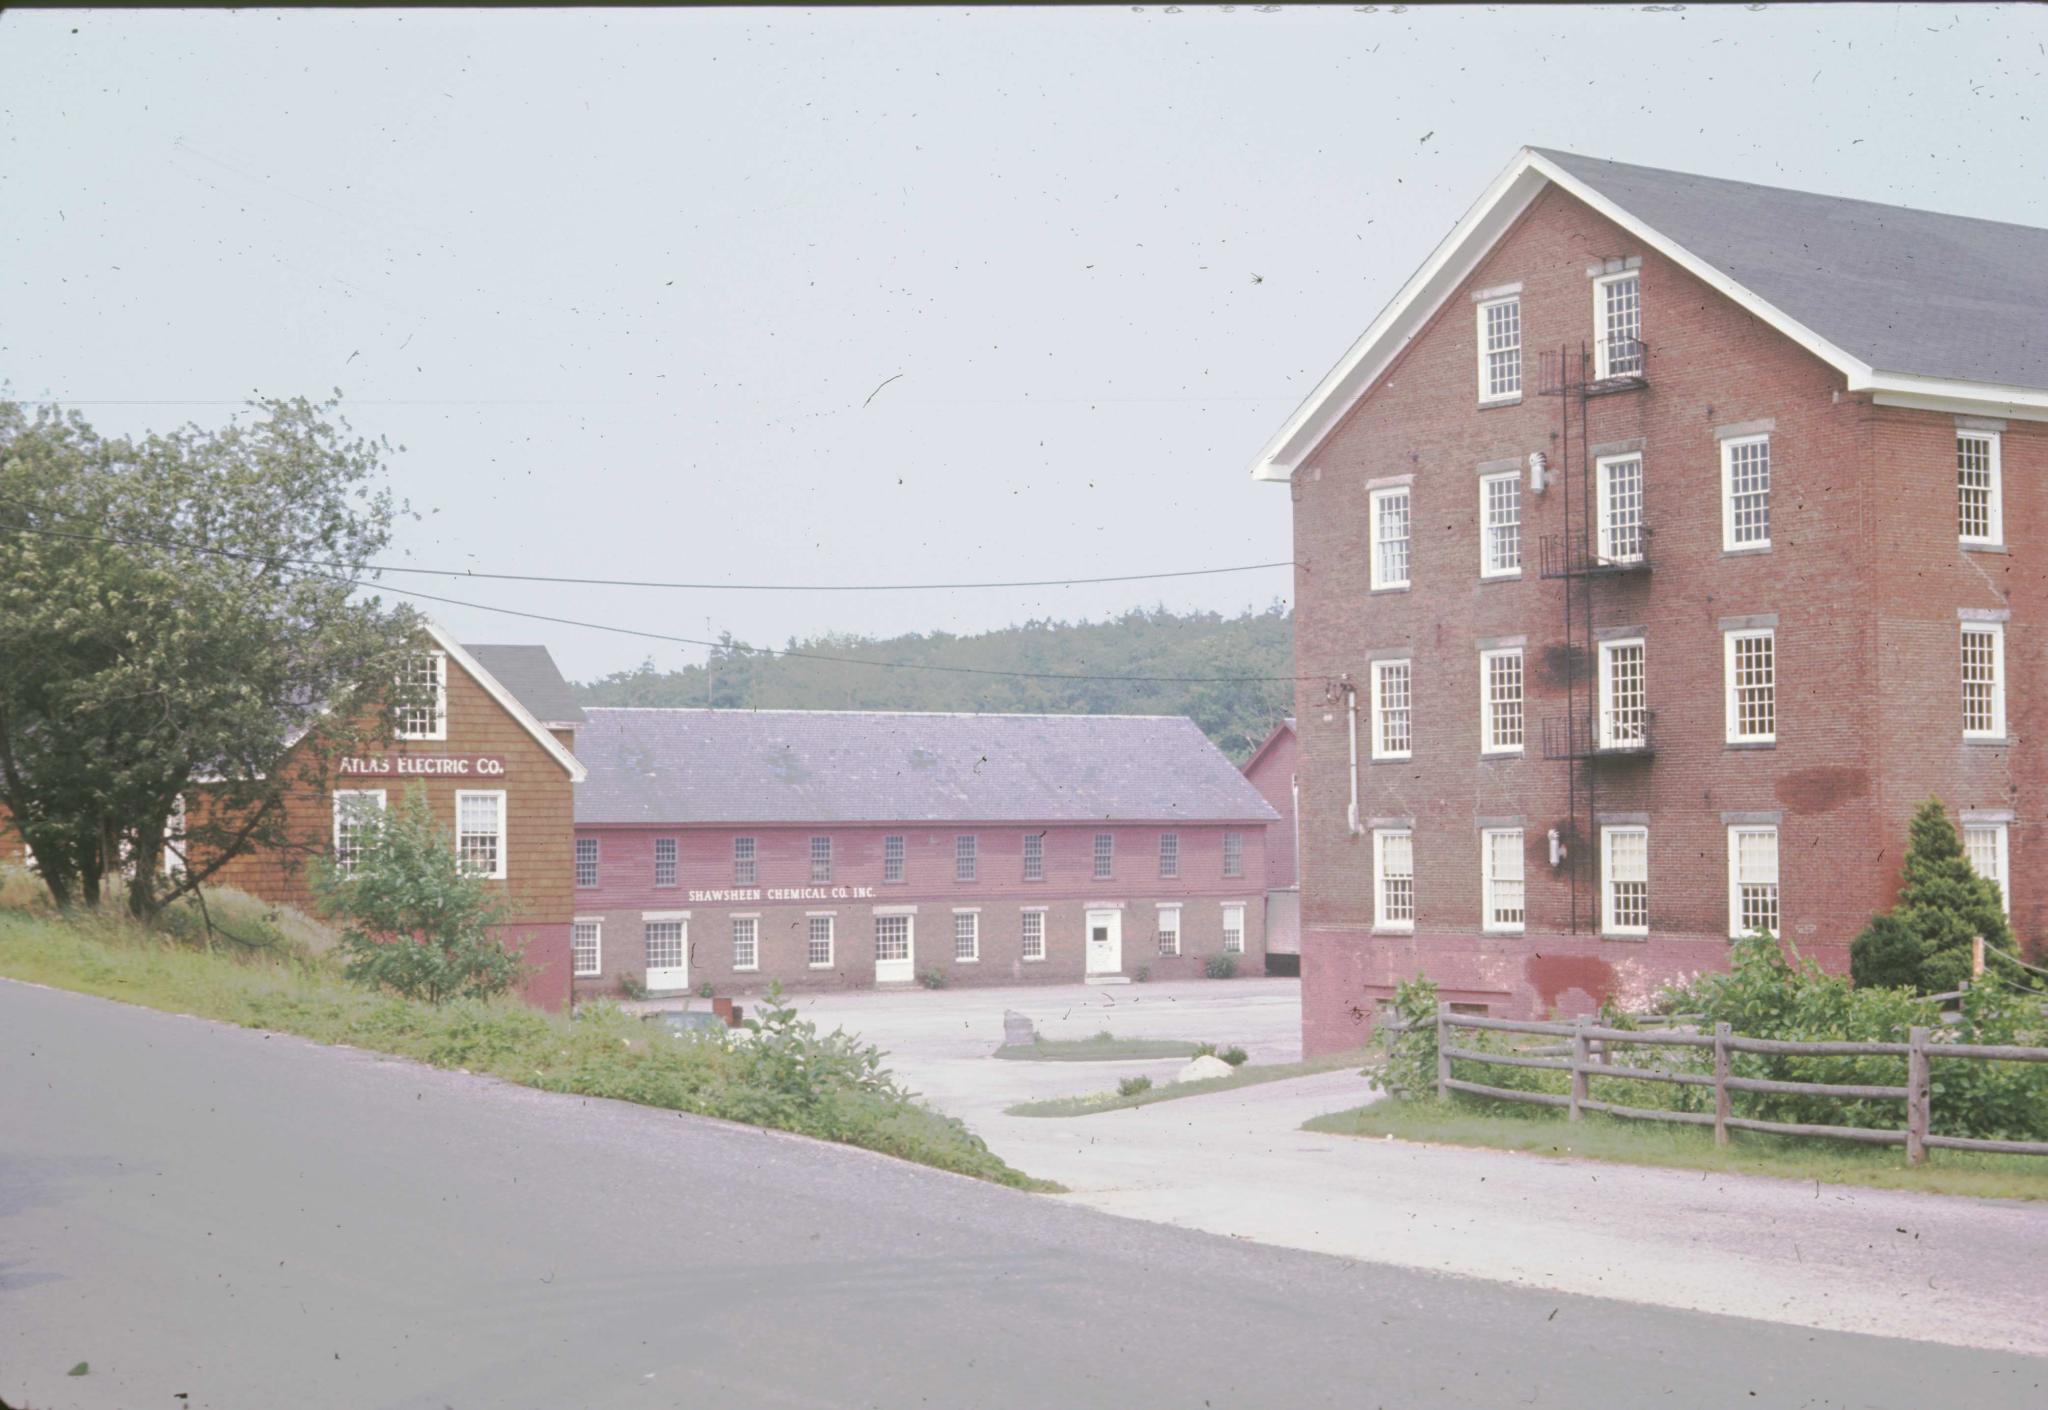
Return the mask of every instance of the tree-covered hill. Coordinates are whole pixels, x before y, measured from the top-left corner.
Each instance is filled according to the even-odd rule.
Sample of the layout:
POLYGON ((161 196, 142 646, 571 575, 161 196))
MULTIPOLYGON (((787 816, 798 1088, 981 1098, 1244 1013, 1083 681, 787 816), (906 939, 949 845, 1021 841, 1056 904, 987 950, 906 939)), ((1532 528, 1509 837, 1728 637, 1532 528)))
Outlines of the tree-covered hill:
POLYGON ((664 672, 648 664, 575 687, 585 705, 1135 714, 1170 714, 1191 716, 1223 751, 1240 762, 1293 707, 1291 613, 1278 603, 1269 610, 1237 616, 1136 609, 1110 621, 1073 623, 1038 621, 976 635, 916 634, 887 639, 831 635, 786 644, 795 657, 752 652, 731 642, 713 651, 709 665, 664 672), (1122 679, 1057 679, 888 668, 887 663, 1122 679), (1260 681, 1144 681, 1133 677, 1267 677, 1260 681))

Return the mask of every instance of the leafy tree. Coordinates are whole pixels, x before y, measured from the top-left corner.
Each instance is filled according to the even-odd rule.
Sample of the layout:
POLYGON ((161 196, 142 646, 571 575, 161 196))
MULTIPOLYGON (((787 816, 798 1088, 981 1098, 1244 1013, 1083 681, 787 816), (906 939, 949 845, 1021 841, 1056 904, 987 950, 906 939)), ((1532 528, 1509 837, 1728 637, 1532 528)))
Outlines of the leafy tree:
POLYGON ((436 819, 422 789, 415 784, 395 813, 364 816, 358 861, 347 872, 326 858, 316 857, 309 863, 314 891, 325 914, 340 923, 345 976, 351 981, 439 1004, 456 997, 486 998, 506 992, 523 972, 520 954, 503 946, 489 931, 506 918, 506 906, 458 858, 452 833, 436 819))
POLYGON ((210 431, 191 426, 137 441, 103 438, 78 416, 0 401, 0 803, 35 854, 43 880, 57 903, 98 905, 107 880, 129 870, 128 908, 147 920, 246 851, 290 847, 283 803, 295 789, 325 793, 325 757, 362 745, 363 719, 387 720, 401 658, 418 628, 410 611, 355 596, 365 563, 386 546, 397 507, 378 484, 386 445, 353 437, 326 406, 298 399, 257 402, 251 415, 210 431), (182 797, 191 807, 182 839, 166 844, 166 828, 182 797), (181 865, 166 875, 166 845, 181 865), (321 747, 292 749, 307 734, 321 747))
POLYGON ((1986 946, 2015 954, 2016 946, 1996 884, 1979 876, 1966 858, 1957 833, 1939 800, 1929 799, 1912 818, 1902 887, 1893 910, 1875 917, 1851 945, 1851 974, 1857 986, 1905 988, 1922 994, 1955 991, 1971 978, 1971 938, 1982 935, 1986 946))

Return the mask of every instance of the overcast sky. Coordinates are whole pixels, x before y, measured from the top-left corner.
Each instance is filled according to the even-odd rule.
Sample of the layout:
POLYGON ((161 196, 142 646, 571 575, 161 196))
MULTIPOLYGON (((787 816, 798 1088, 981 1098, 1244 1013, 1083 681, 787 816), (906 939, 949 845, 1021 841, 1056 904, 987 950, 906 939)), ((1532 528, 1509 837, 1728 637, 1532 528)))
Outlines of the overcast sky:
MULTIPOLYGON (((345 392, 352 423, 407 447, 392 463, 394 485, 427 518, 404 527, 394 560, 432 567, 714 581, 882 582, 1095 576, 1253 563, 1290 555, 1286 489, 1247 478, 1254 452, 1523 144, 2037 225, 2048 225, 2048 12, 2036 7, 1666 7, 1627 9, 1144 6, 1094 10, 4 13, 0 28, 0 381, 16 398, 66 400, 109 432, 218 423, 247 395, 345 392)), ((1285 570, 1171 583, 1026 591, 773 595, 398 581, 477 602, 699 637, 725 630, 762 645, 819 632, 976 631, 1035 616, 1098 617, 1136 603, 1235 610, 1286 595, 1285 570)), ((435 605, 463 640, 545 640, 572 677, 701 658, 691 649, 435 605)))

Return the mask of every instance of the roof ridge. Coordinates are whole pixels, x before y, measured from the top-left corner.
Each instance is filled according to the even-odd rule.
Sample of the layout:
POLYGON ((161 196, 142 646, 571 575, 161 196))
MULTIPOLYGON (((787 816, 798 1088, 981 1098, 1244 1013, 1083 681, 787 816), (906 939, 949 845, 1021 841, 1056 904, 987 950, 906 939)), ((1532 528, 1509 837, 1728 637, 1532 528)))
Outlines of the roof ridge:
POLYGON ((624 713, 740 716, 770 714, 813 716, 921 718, 1010 719, 1114 719, 1194 722, 1188 715, 1075 712, 936 711, 840 710, 789 707, 606 706, 585 705, 586 713, 624 713))

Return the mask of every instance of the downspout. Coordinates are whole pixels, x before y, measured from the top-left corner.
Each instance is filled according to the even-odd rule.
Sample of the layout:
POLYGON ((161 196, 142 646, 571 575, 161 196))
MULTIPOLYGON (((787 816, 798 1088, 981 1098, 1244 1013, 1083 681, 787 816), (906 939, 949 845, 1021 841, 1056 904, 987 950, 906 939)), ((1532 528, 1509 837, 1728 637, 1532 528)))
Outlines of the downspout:
POLYGON ((1344 687, 1347 698, 1349 765, 1349 801, 1347 815, 1347 823, 1350 833, 1355 836, 1362 834, 1359 798, 1358 745, 1358 716, 1357 693, 1355 685, 1347 682, 1344 687))

